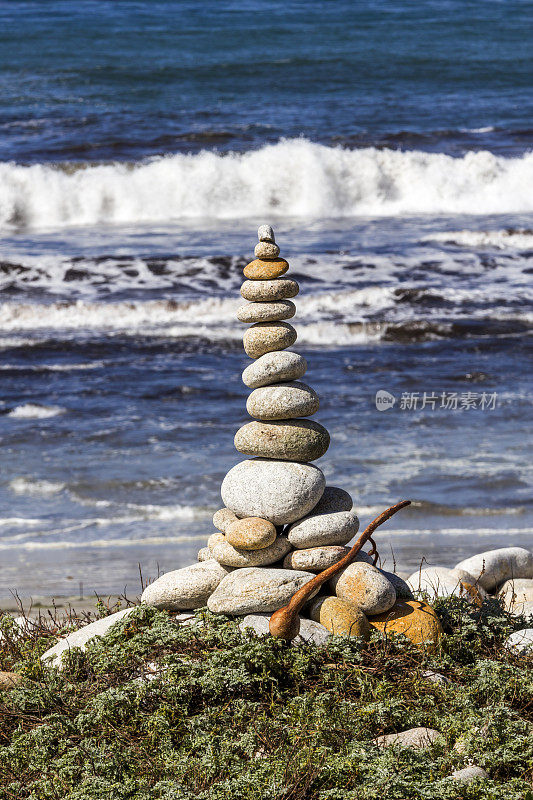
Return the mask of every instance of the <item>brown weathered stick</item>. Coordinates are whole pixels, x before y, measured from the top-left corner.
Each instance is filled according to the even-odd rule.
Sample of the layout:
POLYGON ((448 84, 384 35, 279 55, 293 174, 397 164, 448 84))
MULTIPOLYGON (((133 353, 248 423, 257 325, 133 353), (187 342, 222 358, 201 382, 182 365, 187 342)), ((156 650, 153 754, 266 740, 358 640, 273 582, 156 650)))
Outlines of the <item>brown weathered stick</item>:
POLYGON ((321 586, 350 564, 362 547, 371 537, 373 532, 383 523, 401 509, 409 505, 411 501, 405 500, 389 508, 371 522, 366 528, 351 549, 340 561, 323 571, 298 590, 293 596, 287 605, 274 612, 270 618, 269 629, 272 636, 289 640, 294 639, 298 634, 300 626, 299 613, 305 604, 316 592, 321 586))

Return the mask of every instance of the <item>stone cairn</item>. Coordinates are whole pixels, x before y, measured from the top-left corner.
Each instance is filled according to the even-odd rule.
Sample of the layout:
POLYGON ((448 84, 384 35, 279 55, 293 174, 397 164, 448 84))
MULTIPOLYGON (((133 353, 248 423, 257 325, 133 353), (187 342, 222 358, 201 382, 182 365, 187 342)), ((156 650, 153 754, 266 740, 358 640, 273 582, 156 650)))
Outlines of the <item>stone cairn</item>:
POLYGON ((296 341, 296 330, 288 321, 297 311, 292 300, 300 291, 297 282, 285 276, 290 264, 282 258, 270 225, 260 226, 254 260, 245 267, 241 295, 247 302, 238 309, 238 319, 249 326, 242 337, 246 354, 254 361, 243 370, 242 380, 251 391, 245 407, 253 420, 243 425, 235 435, 235 448, 248 458, 235 465, 224 478, 221 489, 224 506, 213 515, 215 530, 199 553, 196 564, 164 574, 145 589, 141 602, 179 613, 207 606, 210 611, 243 618, 241 626, 262 634, 276 631, 277 622, 301 596, 298 641, 324 642, 331 634, 367 637, 371 629, 404 634, 414 642, 431 648, 443 633, 435 612, 426 602, 413 599, 412 588, 429 599, 442 592, 460 594, 477 602, 507 578, 533 578, 533 555, 519 547, 478 555, 453 569, 435 568, 414 573, 406 582, 399 575, 378 568, 368 553, 345 547, 357 533, 359 524, 350 495, 343 489, 327 485, 321 469, 311 462, 326 454, 330 439, 327 429, 309 418, 319 410, 319 398, 313 389, 301 380, 308 367, 304 356, 288 350, 296 341), (328 579, 330 570, 349 554, 353 560, 320 586, 312 586, 328 579))
MULTIPOLYGON (((145 589, 141 601, 177 612, 207 606, 213 612, 245 617, 241 624, 262 633, 268 631, 268 616, 286 604, 296 592, 319 573, 337 563, 350 552, 346 545, 358 532, 359 522, 349 493, 339 487, 327 486, 323 472, 311 462, 323 456, 329 447, 330 435, 322 425, 310 419, 320 408, 317 393, 301 380, 308 367, 304 356, 286 349, 296 342, 297 332, 288 321, 297 311, 292 300, 300 290, 297 282, 285 276, 290 266, 281 256, 270 225, 260 226, 254 260, 245 267, 241 295, 247 302, 238 309, 238 319, 249 326, 243 336, 244 351, 253 361, 242 373, 242 380, 251 391, 245 407, 253 419, 238 430, 234 440, 236 450, 249 457, 231 468, 222 482, 221 493, 224 506, 213 515, 215 530, 197 556, 199 563, 161 576, 145 589)), ((367 635, 372 624, 379 626, 379 615, 388 614, 400 598, 412 599, 410 589, 400 577, 376 568, 370 555, 360 551, 355 560, 304 608, 300 629, 300 638, 316 641, 335 634, 367 635)), ((429 615, 434 639, 439 634, 438 620, 429 615)))

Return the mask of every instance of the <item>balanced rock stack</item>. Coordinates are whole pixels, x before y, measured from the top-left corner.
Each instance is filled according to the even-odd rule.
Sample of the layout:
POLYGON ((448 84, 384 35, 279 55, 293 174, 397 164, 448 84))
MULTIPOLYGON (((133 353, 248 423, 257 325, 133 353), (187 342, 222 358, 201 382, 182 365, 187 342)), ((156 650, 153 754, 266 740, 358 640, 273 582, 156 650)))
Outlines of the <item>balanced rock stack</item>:
MULTIPOLYGON (((326 454, 329 444, 329 431, 311 418, 319 409, 319 397, 309 385, 301 381, 308 367, 304 356, 286 349, 296 342, 297 332, 289 322, 297 311, 292 300, 299 292, 298 283, 286 276, 290 264, 281 257, 271 226, 260 226, 254 260, 245 267, 241 295, 247 302, 236 312, 239 320, 248 325, 243 338, 245 352, 253 361, 243 371, 242 380, 251 391, 245 406, 252 420, 238 429, 234 441, 237 451, 249 457, 230 469, 222 483, 221 493, 224 506, 212 518, 216 529, 198 555, 199 563, 161 576, 144 591, 141 601, 163 608, 179 611, 207 606, 213 612, 245 617, 241 625, 268 633, 268 615, 286 604, 297 590, 323 570, 335 564, 349 551, 346 545, 358 531, 359 524, 350 495, 342 489, 327 485, 321 469, 311 462, 326 454)), ((402 633, 407 626, 414 641, 435 642, 440 635, 440 624, 429 605, 414 602, 409 588, 399 576, 379 570, 364 552, 329 584, 328 590, 311 600, 301 620, 300 637, 317 641, 332 634, 366 636, 372 626, 382 630, 387 618, 393 629, 396 618, 402 633)))

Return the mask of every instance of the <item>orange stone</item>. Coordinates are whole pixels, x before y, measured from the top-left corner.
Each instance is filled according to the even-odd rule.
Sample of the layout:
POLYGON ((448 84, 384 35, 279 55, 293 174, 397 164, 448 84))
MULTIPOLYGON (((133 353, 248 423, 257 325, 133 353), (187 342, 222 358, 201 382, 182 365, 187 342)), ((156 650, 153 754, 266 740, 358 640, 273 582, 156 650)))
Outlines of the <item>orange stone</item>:
POLYGON ((246 278, 256 280, 264 280, 277 278, 286 273, 289 268, 288 262, 282 258, 270 259, 272 260, 256 259, 248 264, 243 271, 246 278))
POLYGON ((390 611, 368 618, 371 626, 385 634, 403 634, 415 644, 420 645, 429 650, 434 650, 443 634, 442 626, 433 608, 423 601, 399 599, 390 611))

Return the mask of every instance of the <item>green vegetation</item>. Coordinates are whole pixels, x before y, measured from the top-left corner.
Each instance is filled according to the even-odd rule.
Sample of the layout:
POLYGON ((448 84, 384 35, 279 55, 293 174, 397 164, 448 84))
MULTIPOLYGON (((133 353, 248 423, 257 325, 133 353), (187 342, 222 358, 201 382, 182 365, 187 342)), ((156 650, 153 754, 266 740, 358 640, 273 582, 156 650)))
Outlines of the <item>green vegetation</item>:
POLYGON ((52 623, 20 638, 9 621, 2 621, 4 637, 0 644, 0 669, 16 671, 26 679, 19 687, 0 693, 0 800, 336 800, 363 800, 427 798, 442 800, 533 800, 533 699, 532 658, 507 652, 502 645, 509 632, 522 626, 492 601, 476 611, 464 601, 452 598, 435 604, 447 632, 439 653, 426 655, 404 639, 363 641, 335 638, 327 648, 292 648, 277 640, 242 636, 236 623, 203 611, 197 614, 204 626, 178 627, 166 613, 142 606, 114 626, 104 637, 64 656, 65 670, 43 667, 38 656, 54 642, 57 631, 52 623), (372 742, 375 736, 419 726, 437 728, 445 739, 426 750, 380 749, 372 742), (491 779, 465 784, 452 780, 449 774, 471 762, 488 770, 491 779), (428 682, 421 673, 429 668, 445 674, 455 683, 447 687, 428 682), (139 679, 150 663, 157 665, 154 680, 139 679))

